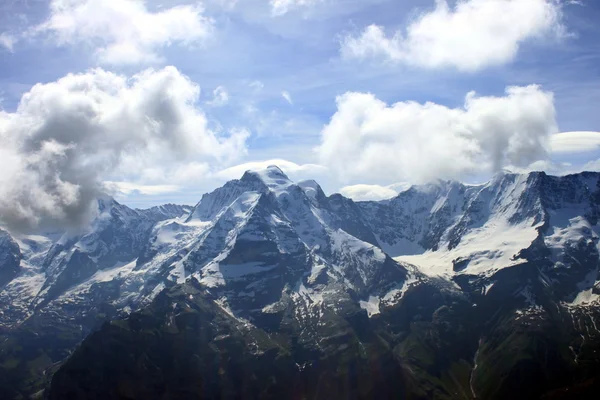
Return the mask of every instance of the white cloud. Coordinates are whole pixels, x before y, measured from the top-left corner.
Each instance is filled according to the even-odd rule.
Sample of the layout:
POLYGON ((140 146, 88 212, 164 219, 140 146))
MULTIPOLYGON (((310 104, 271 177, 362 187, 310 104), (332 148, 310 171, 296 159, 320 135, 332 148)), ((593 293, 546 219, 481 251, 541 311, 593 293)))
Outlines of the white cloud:
POLYGON ((309 7, 317 4, 320 0, 270 0, 271 12, 273 16, 281 16, 289 12, 294 9, 305 7, 309 7))
POLYGON ((510 166, 506 166, 505 170, 510 171, 516 173, 523 173, 521 174, 529 173, 533 171, 543 171, 550 175, 559 176, 565 175, 567 174, 581 172, 581 169, 576 168, 572 164, 563 162, 555 162, 551 160, 539 160, 534 162, 529 165, 522 167, 510 166))
POLYGON ((286 91, 282 91, 281 96, 291 105, 293 105, 293 103, 290 93, 286 91))
POLYGON ((322 131, 322 143, 317 150, 321 164, 328 167, 344 180, 357 179, 374 182, 381 181, 384 176, 387 181, 410 181, 416 183, 437 178, 460 179, 470 174, 492 173, 508 165, 523 167, 548 157, 549 137, 558 131, 555 120, 555 112, 552 94, 541 90, 537 85, 524 87, 508 87, 504 97, 479 97, 473 92, 467 94, 464 106, 460 108, 451 108, 433 103, 399 102, 389 106, 371 94, 349 92, 337 98, 337 111, 322 131))
POLYGON ((319 175, 326 173, 327 169, 321 165, 315 164, 297 164, 288 160, 278 159, 269 159, 271 160, 255 161, 249 162, 230 167, 220 171, 215 174, 215 178, 226 179, 224 180, 239 179, 248 170, 257 170, 264 169, 271 165, 276 165, 293 180, 312 179, 316 178, 319 175))
POLYGON ((143 185, 130 182, 123 182, 103 181, 104 187, 107 192, 120 194, 121 195, 129 195, 136 192, 143 195, 157 195, 167 193, 177 192, 180 188, 178 185, 143 185))
POLYGON ((13 36, 6 33, 2 33, 1 35, 0 33, 0 46, 4 47, 6 49, 11 52, 13 52, 14 48, 14 44, 16 43, 16 38, 13 36))
POLYGON ((427 68, 437 68, 451 66, 466 71, 476 71, 488 66, 504 64, 514 59, 522 42, 548 34, 565 35, 565 29, 561 23, 562 14, 560 1, 553 0, 460 0, 451 8, 446 0, 436 0, 434 9, 420 15, 408 25, 405 33, 399 30, 389 37, 382 26, 370 25, 358 36, 348 36, 343 39, 341 45, 341 52, 344 57, 364 59, 370 57, 377 57, 427 68))
POLYGON ((202 173, 228 163, 245 153, 245 141, 248 135, 244 130, 225 137, 219 136, 208 128, 205 114, 195 106, 199 95, 199 87, 172 66, 159 70, 146 70, 130 78, 99 69, 80 74, 70 74, 54 82, 36 85, 24 94, 15 112, 0 111, 0 170, 0 220, 16 229, 25 229, 41 225, 61 224, 72 225, 84 224, 90 216, 94 199, 104 187, 102 181, 133 182, 176 176, 184 165, 192 165, 194 173, 202 173), (157 165, 162 172, 161 176, 151 176, 157 165))
POLYGON ((30 35, 44 35, 48 33, 61 45, 66 44, 83 43, 95 47, 99 62, 106 64, 127 64, 154 63, 162 60, 157 50, 175 43, 189 45, 207 37, 212 31, 213 21, 203 16, 201 6, 182 5, 153 12, 148 10, 144 0, 52 0, 50 7, 50 16, 46 21, 31 30, 30 35))
POLYGON ((261 81, 257 80, 253 81, 249 84, 249 85, 252 90, 257 93, 261 91, 264 87, 264 85, 261 81))
POLYGON ((374 200, 376 201, 389 199, 395 197, 401 192, 409 188, 411 184, 405 183, 386 186, 371 184, 361 184, 346 186, 340 189, 341 194, 356 201, 361 201, 374 200))
POLYGON ((552 135, 550 144, 553 153, 579 153, 598 150, 600 149, 600 132, 582 131, 577 132, 565 132, 552 135))
POLYGON ((600 159, 596 159, 598 160, 591 161, 585 164, 582 168, 583 171, 589 171, 600 172, 600 159))
POLYGON ((228 103, 229 99, 229 96, 227 91, 223 86, 219 86, 213 90, 213 99, 206 104, 208 104, 215 107, 219 107, 224 105, 228 103))

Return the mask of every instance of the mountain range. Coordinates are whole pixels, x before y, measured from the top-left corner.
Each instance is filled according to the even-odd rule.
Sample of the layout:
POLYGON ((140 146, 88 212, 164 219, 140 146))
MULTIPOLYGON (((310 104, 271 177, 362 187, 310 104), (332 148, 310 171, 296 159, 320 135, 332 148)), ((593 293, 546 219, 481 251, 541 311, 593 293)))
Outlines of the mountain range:
POLYGON ((193 207, 170 204, 145 210, 132 209, 107 196, 99 199, 96 217, 86 230, 16 234, 0 228, 0 399, 46 398, 51 399, 343 398, 352 399, 553 399, 586 398, 600 391, 600 292, 599 259, 600 174, 588 172, 555 178, 539 171, 526 174, 500 173, 484 184, 468 185, 448 180, 412 186, 391 200, 356 202, 339 194, 327 196, 315 181, 292 182, 277 166, 249 172, 206 195, 193 207))

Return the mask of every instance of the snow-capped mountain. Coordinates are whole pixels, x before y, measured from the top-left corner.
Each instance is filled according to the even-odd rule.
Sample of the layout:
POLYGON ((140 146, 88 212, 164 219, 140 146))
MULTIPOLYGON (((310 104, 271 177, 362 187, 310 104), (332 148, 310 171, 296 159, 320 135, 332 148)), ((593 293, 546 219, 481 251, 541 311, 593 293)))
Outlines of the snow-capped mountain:
POLYGON ((0 256, 7 257, 7 264, 2 263, 2 270, 13 271, 13 278, 1 286, 0 299, 6 306, 0 312, 0 326, 9 329, 21 323, 37 311, 55 308, 64 311, 64 305, 76 302, 80 286, 85 288, 82 294, 86 297, 94 283, 110 281, 112 274, 118 274, 122 266, 126 265, 138 254, 145 243, 152 228, 158 221, 183 215, 189 211, 189 207, 170 205, 143 210, 133 210, 107 197, 98 200, 98 215, 88 229, 82 232, 59 232, 34 235, 23 235, 12 237, 5 231, 0 256), (11 266, 10 260, 20 260, 16 267, 11 266))
POLYGON ((375 245, 364 241, 343 230, 341 226, 352 226, 351 232, 369 229, 353 214, 337 213, 340 207, 335 198, 330 202, 316 182, 293 183, 278 167, 271 167, 264 171, 248 172, 239 180, 229 182, 225 186, 205 195, 186 218, 165 221, 155 226, 142 256, 137 262, 138 270, 169 274, 160 287, 169 286, 170 282, 183 282, 191 277, 195 278, 235 314, 251 320, 277 309, 283 292, 290 291, 316 305, 328 297, 337 298, 350 289, 359 297, 366 299, 372 294, 385 295, 394 287, 402 287, 408 274, 404 266, 394 261, 375 245))
MULTIPOLYGON (((53 380, 52 398, 91 398, 68 371, 74 367, 93 378, 109 359, 97 351, 107 339, 147 343, 146 328, 182 339, 185 331, 203 335, 188 351, 217 357, 220 352, 249 352, 255 359, 238 354, 232 356, 249 369, 264 366, 277 353, 282 371, 269 370, 283 382, 302 379, 298 392, 313 398, 332 396, 344 379, 362 377, 355 397, 397 397, 399 389, 407 398, 505 398, 518 383, 522 367, 533 369, 536 374, 523 396, 536 395, 559 389, 570 382, 588 383, 600 366, 600 334, 595 321, 600 312, 599 258, 600 174, 590 172, 556 178, 543 173, 519 174, 501 173, 484 185, 470 185, 442 181, 410 188, 393 199, 380 202, 355 202, 338 194, 327 196, 315 181, 293 182, 276 166, 249 172, 206 195, 193 207, 168 205, 135 211, 108 198, 98 199, 98 216, 85 233, 62 232, 23 236, 0 231, 0 323, 4 331, 1 348, 0 398, 16 398, 38 391, 83 338, 110 318, 128 318, 105 326, 85 341, 80 351, 93 351, 99 362, 84 365, 78 351, 53 380), (386 370, 377 378, 361 365, 370 360, 386 370), (544 326, 561 330, 558 335, 542 335, 544 326), (536 361, 541 352, 552 359, 544 364, 536 361), (201 329, 211 319, 210 333, 201 329), (508 346, 517 353, 503 351, 508 346)), ((154 391, 142 386, 125 394, 94 389, 100 398, 145 398, 154 391)), ((252 389, 266 394, 260 397, 290 396, 284 387, 252 381, 252 389)), ((153 360, 167 388, 173 378, 162 358, 153 360)), ((228 379, 238 379, 238 366, 223 367, 228 379)), ((206 381, 210 390, 223 390, 217 378, 206 381)), ((205 365, 190 369, 203 376, 212 372, 205 365)), ((140 381, 153 380, 140 370, 140 381)), ((128 363, 117 355, 110 362, 128 363)), ((115 375, 115 385, 128 386, 119 381, 122 377, 115 375)), ((135 347, 142 355, 149 349, 135 347)))
POLYGON ((549 263, 543 271, 550 283, 560 288, 564 301, 596 299, 590 294, 598 279, 598 248, 600 204, 600 182, 598 173, 584 173, 562 177, 549 176, 543 173, 518 174, 502 173, 484 185, 465 185, 455 182, 443 182, 422 186, 414 186, 388 202, 368 202, 358 203, 381 247, 391 257, 416 265, 424 274, 454 279, 458 275, 468 275, 489 278, 503 269, 537 260, 545 260, 549 263))

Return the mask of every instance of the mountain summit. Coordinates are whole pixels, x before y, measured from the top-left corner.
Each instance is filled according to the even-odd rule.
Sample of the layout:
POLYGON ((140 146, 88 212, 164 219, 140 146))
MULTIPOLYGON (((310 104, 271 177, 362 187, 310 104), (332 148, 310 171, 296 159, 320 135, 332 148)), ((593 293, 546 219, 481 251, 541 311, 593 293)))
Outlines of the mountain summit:
POLYGON ((112 200, 99 202, 99 216, 84 235, 14 235, 0 230, 0 300, 0 323, 3 329, 0 347, 0 398, 17 398, 41 390, 50 376, 66 361, 54 376, 49 398, 128 398, 273 397, 418 398, 558 398, 563 387, 580 387, 580 393, 598 385, 600 333, 596 326, 600 293, 598 243, 600 207, 600 174, 590 172, 556 178, 542 173, 520 174, 501 173, 484 185, 468 185, 446 181, 414 186, 385 202, 355 202, 338 194, 327 196, 315 181, 292 182, 276 165, 261 171, 251 171, 206 195, 193 207, 169 205, 147 210, 133 210, 112 200), (82 339, 84 343, 68 357, 82 339))

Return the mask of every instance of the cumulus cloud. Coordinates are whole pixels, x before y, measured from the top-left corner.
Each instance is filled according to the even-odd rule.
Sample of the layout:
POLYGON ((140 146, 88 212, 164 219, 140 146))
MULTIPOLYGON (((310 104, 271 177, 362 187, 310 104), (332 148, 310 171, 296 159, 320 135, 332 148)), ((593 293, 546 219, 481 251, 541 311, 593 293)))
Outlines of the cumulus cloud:
POLYGON ((213 99, 208 102, 208 104, 215 107, 219 107, 224 105, 228 103, 229 99, 229 96, 227 91, 223 86, 219 86, 213 90, 213 99))
POLYGON ((564 132, 556 134, 551 137, 551 148, 553 153, 579 153, 592 151, 600 149, 600 132, 582 131, 576 132, 564 132))
POLYGON ((128 77, 97 69, 81 74, 70 74, 54 82, 36 85, 24 94, 15 112, 0 111, 0 180, 0 221, 13 229, 26 229, 49 225, 81 225, 90 218, 95 198, 105 187, 104 181, 121 181, 117 177, 151 173, 153 167, 176 173, 178 165, 186 161, 193 161, 201 171, 229 162, 245 152, 246 132, 242 131, 223 137, 208 129, 205 114, 195 106, 201 89, 172 66, 159 70, 146 70, 132 77, 128 77))
POLYGON ((372 200, 376 201, 385 200, 395 197, 401 192, 409 188, 411 184, 405 183, 400 183, 392 185, 384 186, 373 184, 359 184, 346 186, 340 189, 339 193, 356 201, 365 201, 372 200))
POLYGON ((390 35, 386 34, 383 27, 376 25, 370 25, 358 36, 346 36, 341 43, 341 52, 344 57, 364 59, 370 57, 376 57, 426 68, 437 68, 450 66, 467 71, 476 71, 488 66, 504 64, 514 59, 522 43, 527 40, 549 34, 565 36, 565 29, 561 23, 562 16, 560 1, 553 0, 459 0, 453 8, 445 0, 436 0, 434 9, 421 14, 407 26, 406 31, 399 30, 390 35))
POLYGON ((309 7, 314 5, 321 0, 270 0, 271 12, 273 16, 281 16, 291 11, 291 10, 303 7, 309 7))
POLYGON ((189 45, 207 37, 212 30, 213 22, 202 14, 203 10, 199 5, 181 5, 154 12, 148 10, 144 0, 53 0, 50 4, 50 15, 47 20, 30 31, 30 35, 50 35, 60 45, 82 43, 95 47, 99 62, 106 64, 128 64, 151 63, 162 61, 157 49, 177 43, 184 45, 189 45))
POLYGON ((433 103, 399 102, 389 106, 371 94, 349 92, 337 98, 337 111, 322 131, 322 142, 317 151, 322 165, 326 166, 344 180, 359 179, 374 182, 383 180, 419 182, 437 178, 460 179, 470 174, 495 172, 507 165, 522 167, 547 158, 550 137, 558 131, 555 119, 555 111, 552 93, 543 91, 539 86, 508 87, 503 97, 481 97, 472 92, 467 94, 463 108, 451 108, 433 103))

